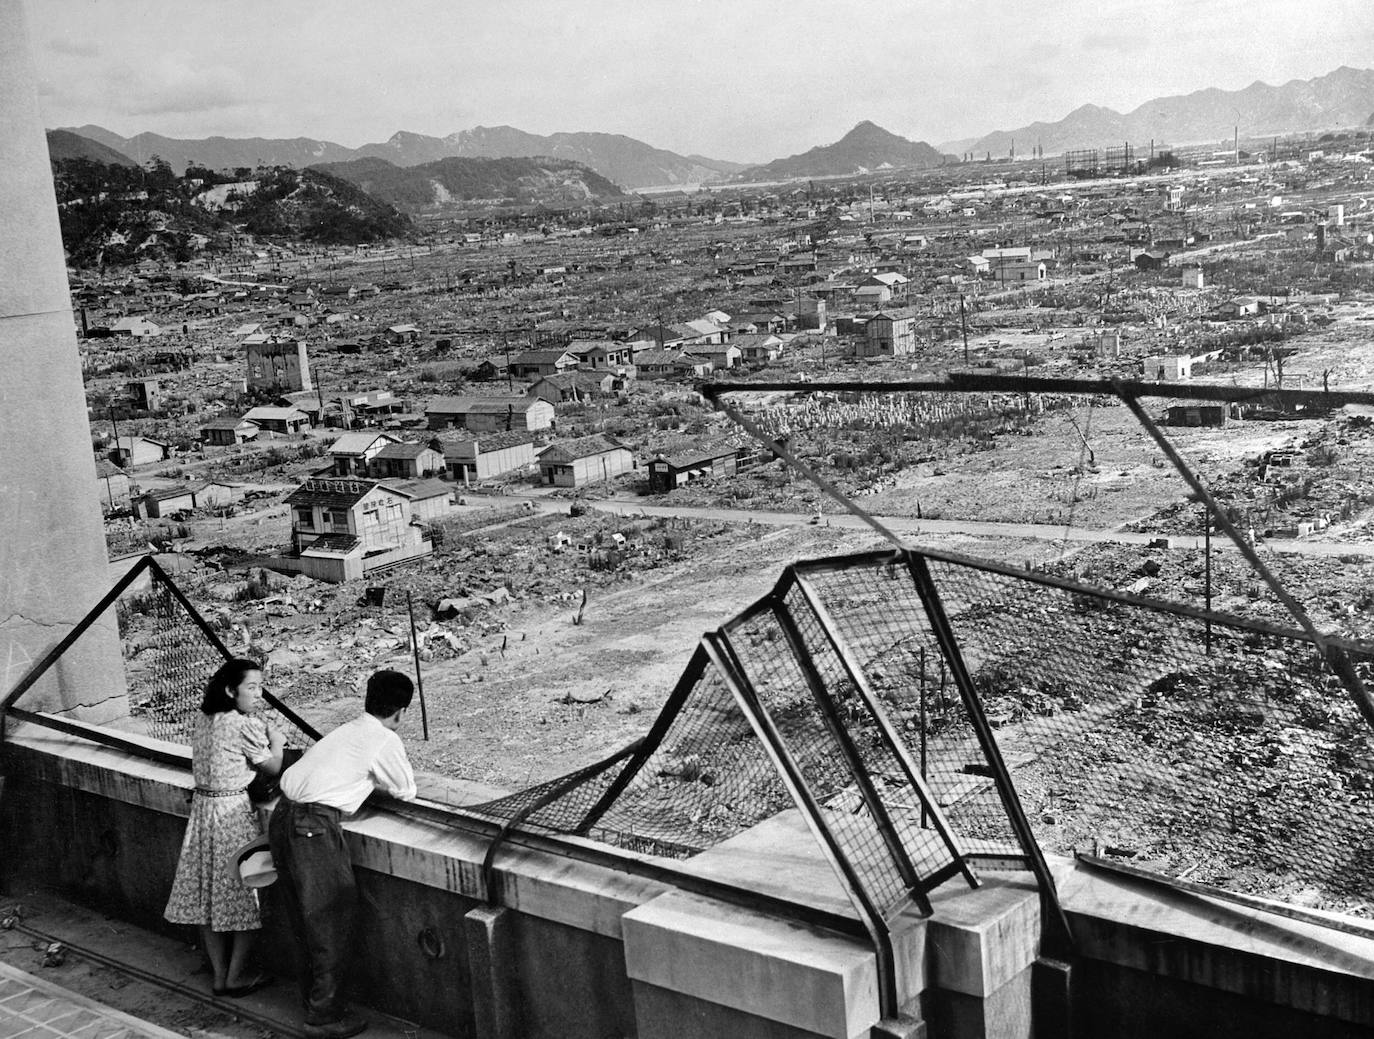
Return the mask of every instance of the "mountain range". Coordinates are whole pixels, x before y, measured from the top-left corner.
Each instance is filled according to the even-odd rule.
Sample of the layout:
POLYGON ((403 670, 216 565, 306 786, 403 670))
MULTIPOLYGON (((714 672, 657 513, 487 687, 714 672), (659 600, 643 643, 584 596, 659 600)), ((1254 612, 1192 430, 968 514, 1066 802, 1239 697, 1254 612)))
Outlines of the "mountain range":
POLYGON ((744 170, 737 176, 741 181, 778 180, 802 177, 848 175, 882 169, 936 166, 945 160, 941 153, 925 142, 914 142, 890 132, 869 121, 862 121, 836 143, 815 147, 802 153, 744 170))
POLYGON ((416 166, 446 158, 500 158, 546 156, 582 163, 609 181, 632 190, 645 187, 721 181, 744 168, 744 164, 674 153, 619 134, 583 132, 536 135, 509 126, 479 127, 440 137, 398 131, 387 141, 352 149, 331 142, 302 137, 289 139, 233 138, 176 139, 148 132, 125 138, 102 127, 87 125, 64 129, 107 146, 141 164, 157 154, 180 174, 190 164, 216 169, 254 168, 260 166, 305 166, 348 162, 357 159, 382 159, 398 167, 416 166))
POLYGON ((997 131, 971 141, 958 141, 943 145, 941 150, 1006 157, 1014 144, 1018 154, 1028 155, 1037 144, 1049 155, 1070 149, 1113 146, 1129 141, 1139 150, 1148 140, 1175 145, 1230 141, 1237 130, 1243 139, 1362 126, 1374 110, 1374 69, 1355 69, 1343 66, 1328 74, 1309 80, 1294 80, 1276 87, 1258 81, 1241 90, 1229 91, 1211 88, 1186 94, 1153 99, 1125 114, 1093 104, 1083 105, 1056 122, 1036 122, 1013 130, 997 131))
POLYGON ((383 158, 369 157, 311 167, 354 184, 369 195, 400 210, 413 213, 441 208, 452 203, 475 200, 508 200, 518 203, 541 203, 546 204, 600 202, 627 198, 624 190, 579 162, 546 157, 481 158, 447 157, 403 168, 383 158))
MULTIPOLYGON (((837 142, 761 165, 742 164, 695 155, 680 155, 620 134, 577 132, 536 135, 509 126, 479 127, 439 137, 400 131, 385 142, 354 148, 311 138, 179 139, 146 132, 127 138, 95 125, 62 129, 53 134, 76 134, 141 164, 157 154, 180 174, 189 164, 227 170, 265 166, 303 167, 377 158, 399 168, 415 167, 450 158, 488 158, 546 157, 580 163, 612 183, 633 191, 649 187, 852 174, 866 170, 939 164, 942 152, 1007 155, 1013 146, 1024 156, 1037 144, 1049 155, 1075 148, 1105 147, 1130 141, 1140 150, 1150 139, 1167 146, 1229 140, 1236 127, 1245 139, 1365 125, 1374 111, 1374 69, 1340 68, 1324 76, 1274 87, 1258 82, 1238 91, 1211 89, 1151 100, 1125 114, 1096 105, 1083 105, 1056 122, 1038 122, 932 148, 863 121, 837 142)), ((58 138, 60 148, 83 148, 66 136, 58 138)))

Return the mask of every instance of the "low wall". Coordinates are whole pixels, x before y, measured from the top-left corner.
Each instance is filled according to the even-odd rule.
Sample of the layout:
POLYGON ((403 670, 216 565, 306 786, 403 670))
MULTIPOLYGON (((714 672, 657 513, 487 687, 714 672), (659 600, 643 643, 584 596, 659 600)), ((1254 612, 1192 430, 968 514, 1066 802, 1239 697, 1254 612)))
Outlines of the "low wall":
MULTIPOLYGON (((895 924, 899 1016, 880 1021, 877 964, 869 943, 765 911, 710 897, 658 870, 650 877, 628 871, 644 858, 617 852, 591 863, 567 852, 600 847, 574 838, 503 846, 495 861, 499 904, 489 904, 481 867, 488 843, 478 830, 453 821, 367 808, 345 824, 361 891, 354 987, 379 1009, 463 1039, 640 1037, 646 1039, 919 1037, 1026 1039, 1031 1036, 1365 1036, 1374 1025, 1374 941, 1055 863, 1063 901, 1079 942, 1078 955, 1068 964, 1038 960, 1039 898, 1029 874, 987 874, 977 891, 954 881, 932 893, 933 917, 904 916, 895 924)), ((0 801, 0 880, 7 890, 42 885, 149 929, 187 935, 161 919, 189 809, 191 781, 187 764, 162 764, 29 724, 10 724, 2 751, 6 781, 0 801)), ((678 866, 681 872, 851 917, 846 898, 796 813, 784 813, 678 866)), ((295 942, 267 888, 264 942, 277 971, 291 973, 295 942)), ((452 781, 422 780, 422 798, 477 802, 491 793, 452 781)), ((145 741, 188 761, 184 748, 145 741)))
MULTIPOLYGON (((796 992, 819 977, 844 996, 839 1011, 826 1003, 817 1021, 788 1007, 786 1022, 749 1009, 754 994, 739 985, 723 993, 678 992, 700 968, 678 962, 669 978, 636 963, 663 959, 661 950, 677 933, 658 902, 678 894, 664 883, 517 844, 504 845, 495 863, 501 906, 488 906, 481 867, 488 841, 458 827, 367 808, 344 824, 359 878, 360 904, 354 986, 369 1005, 453 1036, 492 1039, 501 1036, 602 1039, 608 1036, 679 1036, 728 1034, 776 1039, 864 1035, 878 1018, 874 958, 866 942, 777 920, 706 899, 698 907, 708 931, 730 920, 737 961, 752 964, 747 975, 796 992), (661 1012, 662 993, 713 1025, 696 1033, 661 1012), (626 938, 632 912, 646 913, 636 938, 626 938), (647 971, 656 981, 641 989, 637 975, 647 971)), ((0 880, 8 891, 31 885, 47 887, 142 927, 189 937, 189 930, 168 924, 161 917, 179 853, 191 796, 189 765, 161 764, 22 722, 10 725, 3 748, 6 780, 0 807, 0 847, 26 850, 0 858, 0 880)), ((264 949, 274 970, 292 974, 295 943, 268 888, 264 894, 264 949)), ((712 957, 719 943, 708 939, 693 955, 712 957)), ((184 755, 184 748, 146 740, 135 740, 184 755)), ((444 796, 463 796, 449 783, 444 796)), ((474 802, 490 794, 468 792, 474 802)))

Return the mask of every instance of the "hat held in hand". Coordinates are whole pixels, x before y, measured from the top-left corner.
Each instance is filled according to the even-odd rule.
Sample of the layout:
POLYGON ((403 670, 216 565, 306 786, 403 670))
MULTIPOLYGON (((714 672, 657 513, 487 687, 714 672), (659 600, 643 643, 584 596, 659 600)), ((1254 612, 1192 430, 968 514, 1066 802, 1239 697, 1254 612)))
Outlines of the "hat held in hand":
POLYGON ((257 837, 245 844, 230 856, 230 864, 231 872, 238 876, 245 887, 258 888, 269 886, 278 878, 266 834, 257 837))

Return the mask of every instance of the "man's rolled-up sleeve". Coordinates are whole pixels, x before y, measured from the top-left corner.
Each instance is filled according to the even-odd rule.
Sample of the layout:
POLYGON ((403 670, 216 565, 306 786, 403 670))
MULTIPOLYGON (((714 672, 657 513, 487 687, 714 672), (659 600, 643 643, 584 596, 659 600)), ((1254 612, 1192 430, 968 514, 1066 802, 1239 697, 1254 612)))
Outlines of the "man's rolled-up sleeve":
POLYGON ((405 801, 415 800, 417 791, 414 774, 399 736, 385 742, 373 764, 372 773, 374 784, 381 791, 397 799, 405 801))

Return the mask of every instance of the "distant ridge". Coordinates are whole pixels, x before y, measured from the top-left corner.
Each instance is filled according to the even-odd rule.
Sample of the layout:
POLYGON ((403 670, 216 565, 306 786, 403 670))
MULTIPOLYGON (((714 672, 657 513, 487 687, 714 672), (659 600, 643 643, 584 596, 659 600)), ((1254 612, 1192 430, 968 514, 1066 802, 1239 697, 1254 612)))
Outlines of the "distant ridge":
POLYGON ((419 212, 465 201, 507 199, 517 203, 582 203, 624 199, 628 196, 616 185, 578 162, 550 157, 472 158, 450 156, 416 166, 400 167, 384 159, 372 157, 311 167, 352 183, 374 198, 407 212, 419 212))
POLYGON ((215 170, 272 166, 302 167, 368 158, 382 159, 398 167, 416 166, 446 158, 501 158, 546 156, 579 162, 613 183, 632 189, 656 186, 700 184, 721 181, 743 168, 742 164, 674 153, 624 135, 588 132, 565 132, 542 136, 507 126, 477 127, 440 138, 401 130, 386 141, 353 149, 331 142, 302 137, 289 139, 211 137, 202 139, 176 139, 146 132, 127 139, 97 125, 63 129, 116 150, 141 164, 157 154, 180 175, 192 163, 215 170))
POLYGON ((613 182, 629 189, 670 185, 706 183, 723 180, 741 165, 697 156, 685 157, 624 135, 593 132, 560 132, 545 136, 528 133, 511 126, 477 127, 440 138, 398 133, 383 145, 368 145, 358 150, 359 155, 383 158, 401 167, 448 157, 493 158, 548 156, 579 162, 613 182))
POLYGON ((869 121, 862 121, 836 143, 812 148, 806 152, 746 169, 737 176, 743 180, 771 180, 818 176, 846 175, 886 168, 928 167, 941 164, 945 158, 927 142, 914 142, 890 132, 869 121))
POLYGON ((1324 76, 1308 80, 1294 80, 1277 87, 1258 82, 1236 92, 1210 88, 1186 94, 1152 99, 1126 114, 1094 105, 1083 105, 1056 122, 1037 122, 1012 130, 994 132, 972 142, 955 142, 945 148, 956 151, 971 151, 977 156, 1007 157, 1014 143, 1018 155, 1028 155, 1037 144, 1048 154, 1057 154, 1069 149, 1113 146, 1129 141, 1141 148, 1151 140, 1178 145, 1230 140, 1237 129, 1242 139, 1347 128, 1363 125, 1374 109, 1374 69, 1355 69, 1343 66, 1324 76))
POLYGON ((87 125, 67 129, 122 153, 141 165, 156 155, 163 158, 179 176, 191 164, 215 170, 272 166, 302 167, 323 162, 344 161, 355 156, 353 150, 334 143, 306 138, 281 139, 259 138, 236 139, 216 136, 202 139, 175 139, 152 133, 142 133, 126 139, 99 126, 87 125))
POLYGON ((137 164, 130 158, 116 149, 98 141, 71 131, 61 130, 48 130, 47 138, 50 160, 54 162, 72 160, 86 160, 112 165, 133 166, 137 164))

